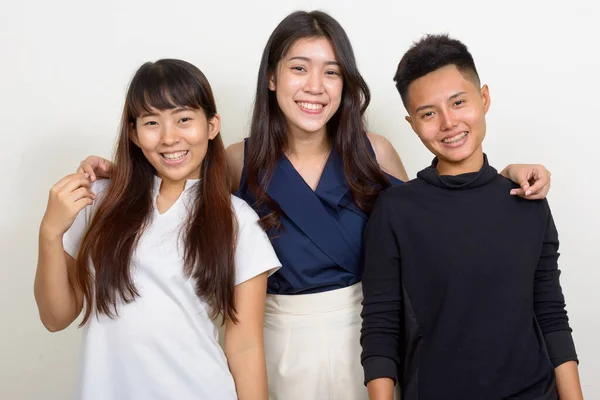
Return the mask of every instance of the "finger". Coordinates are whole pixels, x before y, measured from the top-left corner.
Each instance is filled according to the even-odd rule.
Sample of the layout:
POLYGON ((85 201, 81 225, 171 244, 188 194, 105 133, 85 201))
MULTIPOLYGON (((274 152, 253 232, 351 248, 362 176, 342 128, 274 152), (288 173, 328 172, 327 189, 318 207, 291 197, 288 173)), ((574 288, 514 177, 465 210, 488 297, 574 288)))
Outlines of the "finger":
POLYGON ((545 176, 540 175, 536 173, 535 180, 533 184, 529 189, 529 195, 539 194, 543 194, 545 189, 549 189, 549 179, 545 176))
POLYGON ((510 191, 510 195, 522 197, 525 197, 525 192, 523 189, 519 188, 515 188, 510 191))
POLYGON ((532 189, 532 193, 531 193, 528 198, 537 199, 542 199, 546 198, 548 193, 550 189, 550 184, 548 183, 542 187, 538 190, 534 191, 532 189))
POLYGON ((84 198, 90 198, 91 200, 95 199, 96 195, 87 188, 85 187, 80 187, 69 194, 69 201, 76 202, 84 198))
POLYGON ((84 173, 73 173, 75 174, 70 174, 64 177, 55 184, 52 189, 58 191, 63 188, 66 184, 72 180, 83 176, 87 178, 87 175, 84 173))
POLYGON ((83 197, 74 203, 74 208, 75 214, 77 214, 84 208, 92 204, 93 204, 93 200, 89 197, 83 197))
POLYGON ((108 178, 110 177, 113 165, 111 162, 105 159, 101 159, 98 170, 98 175, 103 177, 108 178))
POLYGON ((70 179, 65 183, 61 189, 61 193, 62 192, 70 193, 81 187, 90 188, 91 186, 91 182, 87 174, 77 174, 70 179))
POLYGON ((83 162, 82 164, 82 168, 84 172, 88 174, 90 179, 92 182, 96 180, 96 175, 94 169, 92 165, 86 162, 83 162))
POLYGON ((528 200, 541 200, 545 198, 547 194, 541 193, 537 194, 533 194, 526 196, 522 197, 528 200))

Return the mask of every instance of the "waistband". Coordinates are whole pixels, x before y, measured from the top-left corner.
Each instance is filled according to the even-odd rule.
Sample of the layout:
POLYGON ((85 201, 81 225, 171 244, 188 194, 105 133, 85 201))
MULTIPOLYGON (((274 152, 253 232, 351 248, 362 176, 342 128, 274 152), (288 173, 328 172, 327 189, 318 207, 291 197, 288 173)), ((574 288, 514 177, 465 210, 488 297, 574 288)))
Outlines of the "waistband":
POLYGON ((337 310, 361 303, 363 298, 362 289, 362 285, 360 282, 348 287, 319 293, 298 295, 281 295, 267 294, 265 305, 265 312, 273 314, 312 314, 329 312, 337 310))

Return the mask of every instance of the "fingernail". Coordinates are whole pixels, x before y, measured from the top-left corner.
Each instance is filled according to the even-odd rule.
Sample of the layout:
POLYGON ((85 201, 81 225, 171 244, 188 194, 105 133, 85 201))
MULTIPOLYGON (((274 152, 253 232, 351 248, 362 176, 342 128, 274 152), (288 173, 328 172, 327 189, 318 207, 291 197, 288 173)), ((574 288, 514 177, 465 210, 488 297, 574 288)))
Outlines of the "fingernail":
POLYGON ((84 173, 84 175, 87 179, 89 176, 89 174, 88 173, 84 173))
POLYGON ((531 194, 531 190, 530 192, 529 190, 525 192, 525 195, 528 196, 531 194))

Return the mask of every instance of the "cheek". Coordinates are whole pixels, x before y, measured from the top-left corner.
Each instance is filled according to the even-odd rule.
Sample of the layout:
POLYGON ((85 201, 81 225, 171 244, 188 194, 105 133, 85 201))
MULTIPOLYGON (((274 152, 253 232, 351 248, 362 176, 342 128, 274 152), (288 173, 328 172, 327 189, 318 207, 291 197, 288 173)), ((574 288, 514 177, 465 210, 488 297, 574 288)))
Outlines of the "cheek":
POLYGON ((294 94, 303 87, 303 77, 286 71, 279 74, 277 78, 276 91, 278 97, 281 95, 285 96, 294 94))
POLYGON ((157 129, 156 131, 146 129, 142 129, 138 131, 137 137, 140 148, 145 151, 149 151, 154 150, 160 141, 160 134, 157 129))
POLYGON ((482 123, 485 125, 485 117, 483 113, 479 110, 474 107, 470 107, 465 109, 461 117, 463 121, 464 121, 472 127, 480 127, 482 123))
POLYGON ((195 152, 205 152, 208 145, 209 140, 208 135, 208 125, 204 126, 200 126, 193 128, 187 130, 182 133, 182 137, 189 145, 195 152))
POLYGON ((436 142, 439 131, 434 125, 433 123, 429 123, 425 122, 426 123, 418 123, 416 126, 417 131, 420 139, 425 142, 436 142))
POLYGON ((325 87, 331 103, 339 105, 341 101, 343 89, 343 82, 340 78, 335 80, 331 81, 325 83, 325 87))

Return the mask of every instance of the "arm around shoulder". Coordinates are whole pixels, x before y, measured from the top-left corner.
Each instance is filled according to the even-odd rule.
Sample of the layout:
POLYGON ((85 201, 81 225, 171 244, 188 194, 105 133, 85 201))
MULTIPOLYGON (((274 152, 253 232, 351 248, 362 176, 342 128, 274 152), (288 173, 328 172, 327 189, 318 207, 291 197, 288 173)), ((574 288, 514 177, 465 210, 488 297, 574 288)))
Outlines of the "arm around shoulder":
POLYGON ((409 180, 408 176, 398 153, 388 139, 381 135, 369 132, 367 135, 375 153, 377 161, 383 171, 391 175, 400 180, 405 182, 409 180))
POLYGON ((238 190, 243 168, 244 164, 244 140, 236 143, 232 144, 226 148, 227 157, 230 175, 231 185, 231 192, 234 193, 238 190))

